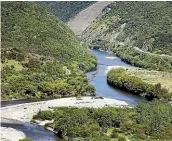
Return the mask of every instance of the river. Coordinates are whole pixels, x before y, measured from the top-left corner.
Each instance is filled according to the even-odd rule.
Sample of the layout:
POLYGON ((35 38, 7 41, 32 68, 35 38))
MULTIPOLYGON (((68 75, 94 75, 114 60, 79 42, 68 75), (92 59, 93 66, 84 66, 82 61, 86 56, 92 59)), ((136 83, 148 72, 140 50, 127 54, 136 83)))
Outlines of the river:
MULTIPOLYGON (((130 93, 125 92, 115 88, 113 88, 107 84, 106 75, 109 68, 115 68, 125 66, 125 67, 128 66, 129 68, 129 65, 121 61, 121 59, 113 55, 103 51, 95 50, 91 50, 93 54, 97 57, 98 63, 97 70, 87 73, 87 76, 91 85, 92 85, 96 88, 96 92, 99 96, 122 100, 126 101, 129 105, 135 105, 138 101, 142 101, 146 100, 142 97, 134 95, 130 93)), ((54 141, 58 140, 58 139, 55 134, 39 126, 26 123, 20 125, 12 124, 8 124, 2 123, 2 126, 7 127, 11 127, 23 132, 27 135, 28 138, 31 138, 35 140, 36 141, 54 141)), ((28 103, 32 102, 41 101, 42 100, 16 100, 12 101, 1 102, 2 106, 5 107, 11 105, 15 105, 23 103, 28 103)))

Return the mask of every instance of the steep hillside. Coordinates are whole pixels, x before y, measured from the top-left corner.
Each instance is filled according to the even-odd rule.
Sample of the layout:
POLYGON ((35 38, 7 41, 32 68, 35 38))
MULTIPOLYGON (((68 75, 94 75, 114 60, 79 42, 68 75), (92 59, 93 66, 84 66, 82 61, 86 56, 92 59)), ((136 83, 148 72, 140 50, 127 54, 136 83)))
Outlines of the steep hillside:
POLYGON ((2 88, 2 99, 12 98, 35 97, 55 97, 77 95, 86 95, 94 94, 94 88, 88 85, 88 82, 83 72, 84 72, 96 66, 96 59, 90 53, 87 48, 85 44, 77 40, 73 32, 55 16, 45 10, 45 8, 40 6, 33 2, 2 2, 1 17, 2 15, 2 40, 2 88))
POLYGON ((43 6, 47 7, 50 11, 60 19, 65 22, 69 20, 69 19, 73 17, 77 14, 82 10, 87 7, 91 5, 96 2, 90 1, 46 1, 42 2, 37 2, 43 6))
POLYGON ((94 4, 93 4, 79 13, 72 19, 67 22, 67 24, 72 30, 76 35, 81 36, 81 35, 86 28, 99 16, 104 8, 105 7, 112 2, 106 1, 99 1, 94 4))
POLYGON ((91 45, 95 47, 101 47, 105 49, 108 49, 113 51, 125 61, 131 64, 141 67, 167 71, 172 71, 172 59, 171 55, 172 51, 172 6, 170 2, 115 2, 105 8, 103 12, 101 17, 96 20, 85 32, 83 36, 87 41, 91 41, 91 45))

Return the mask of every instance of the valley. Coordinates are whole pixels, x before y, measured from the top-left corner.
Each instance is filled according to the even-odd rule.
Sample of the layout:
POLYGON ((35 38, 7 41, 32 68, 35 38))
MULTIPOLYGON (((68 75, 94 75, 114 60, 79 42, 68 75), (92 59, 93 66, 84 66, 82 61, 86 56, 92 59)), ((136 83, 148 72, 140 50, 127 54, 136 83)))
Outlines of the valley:
POLYGON ((154 141, 158 140, 169 141, 172 139, 172 108, 171 104, 172 96, 172 76, 171 39, 172 35, 170 22, 172 18, 171 2, 110 2, 100 1, 98 2, 3 2, 1 11, 2 15, 2 38, 2 56, 1 67, 2 73, 1 94, 2 103, 1 114, 2 112, 1 123, 2 127, 1 140, 20 141, 54 141, 56 140, 63 141, 154 141), (8 133, 13 136, 16 135, 12 140, 8 133), (66 9, 60 9, 60 7, 66 7, 66 9))

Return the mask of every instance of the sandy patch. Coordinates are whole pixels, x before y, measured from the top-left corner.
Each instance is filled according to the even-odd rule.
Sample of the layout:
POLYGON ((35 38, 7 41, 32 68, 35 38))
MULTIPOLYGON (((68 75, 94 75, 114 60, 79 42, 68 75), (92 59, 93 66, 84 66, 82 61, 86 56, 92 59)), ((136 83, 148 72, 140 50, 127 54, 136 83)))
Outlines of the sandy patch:
POLYGON ((1 107, 1 111, 2 117, 16 119, 20 121, 26 122, 30 122, 30 121, 34 115, 38 113, 41 110, 47 110, 51 107, 60 107, 64 106, 69 107, 67 106, 80 107, 95 107, 93 108, 108 106, 118 107, 123 106, 127 106, 128 104, 124 101, 113 99, 108 98, 98 99, 92 99, 92 97, 83 97, 80 99, 78 99, 74 97, 70 98, 62 98, 53 100, 37 102, 22 104, 17 105, 13 106, 10 106, 2 108, 1 107))
POLYGON ((19 139, 22 139, 26 137, 24 133, 15 129, 11 128, 4 127, 0 127, 1 133, 1 141, 19 141, 19 139))

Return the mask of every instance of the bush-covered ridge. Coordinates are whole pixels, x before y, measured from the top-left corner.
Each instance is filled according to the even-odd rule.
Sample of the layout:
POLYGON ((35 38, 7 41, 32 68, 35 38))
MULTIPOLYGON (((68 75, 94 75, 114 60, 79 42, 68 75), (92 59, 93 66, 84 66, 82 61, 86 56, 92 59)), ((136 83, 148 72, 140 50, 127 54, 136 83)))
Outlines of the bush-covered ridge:
POLYGON ((71 18, 75 16, 77 14, 82 10, 96 2, 90 1, 63 1, 57 2, 59 1, 54 1, 52 2, 37 2, 40 4, 46 7, 55 15, 60 19, 65 22, 66 22, 71 18))
POLYGON ((171 25, 172 17, 172 7, 171 2, 114 2, 105 9, 101 17, 94 22, 90 28, 85 32, 83 36, 89 41, 91 41, 91 45, 94 47, 109 49, 113 51, 127 62, 134 65, 139 66, 146 68, 150 68, 158 70, 168 71, 172 71, 172 57, 170 56, 172 51, 172 23, 171 25))
POLYGON ((153 85, 143 81, 141 78, 127 74, 124 69, 120 68, 118 69, 114 69, 109 71, 107 75, 107 82, 111 85, 113 86, 139 95, 144 96, 149 100, 156 98, 163 100, 171 100, 172 98, 172 93, 169 93, 167 89, 163 88, 161 88, 161 84, 159 83, 155 85, 153 85))
POLYGON ((96 66, 96 58, 92 56, 87 47, 84 43, 77 40, 73 32, 63 23, 55 16, 45 10, 45 8, 38 5, 34 2, 2 2, 1 7, 2 25, 2 41, 1 39, 2 53, 2 99, 21 98, 34 98, 70 96, 83 95, 90 95, 94 94, 94 89, 92 86, 88 85, 88 81, 84 73, 85 72, 96 66))
POLYGON ((172 130, 171 118, 172 106, 167 104, 165 104, 158 102, 152 102, 148 103, 139 103, 136 107, 132 108, 114 108, 110 107, 98 108, 71 108, 65 107, 57 108, 53 108, 47 111, 41 111, 36 115, 34 116, 33 121, 36 119, 39 120, 54 120, 54 122, 45 125, 45 127, 51 127, 57 134, 60 137, 67 141, 78 141, 76 140, 85 141, 124 141, 128 140, 137 141, 142 141, 146 140, 147 141, 164 140, 168 140, 172 139, 172 134, 171 130, 172 130))

